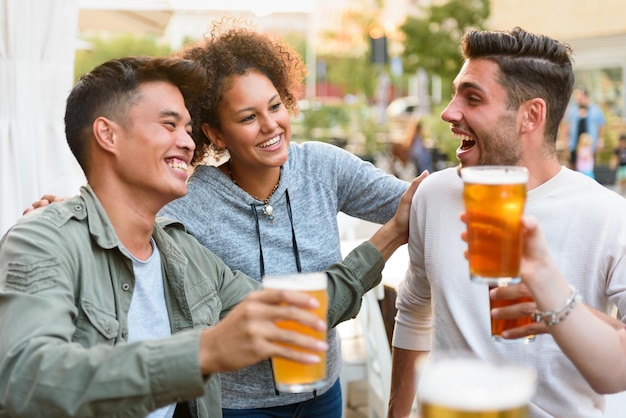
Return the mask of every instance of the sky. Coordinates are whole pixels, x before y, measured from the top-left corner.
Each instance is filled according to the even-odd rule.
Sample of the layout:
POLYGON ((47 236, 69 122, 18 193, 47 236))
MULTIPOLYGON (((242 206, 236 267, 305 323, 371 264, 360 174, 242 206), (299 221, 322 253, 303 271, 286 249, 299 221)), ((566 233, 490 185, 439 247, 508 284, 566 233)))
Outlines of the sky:
POLYGON ((308 12, 312 10, 314 5, 315 0, 79 0, 80 7, 88 9, 110 9, 127 10, 125 9, 144 10, 170 8, 178 9, 235 10, 248 10, 253 12, 260 16, 266 15, 275 12, 308 12))
POLYGON ((170 3, 177 8, 200 8, 216 10, 249 10, 261 16, 276 12, 307 12, 313 9, 314 0, 232 0, 228 1, 220 0, 170 0, 170 3))

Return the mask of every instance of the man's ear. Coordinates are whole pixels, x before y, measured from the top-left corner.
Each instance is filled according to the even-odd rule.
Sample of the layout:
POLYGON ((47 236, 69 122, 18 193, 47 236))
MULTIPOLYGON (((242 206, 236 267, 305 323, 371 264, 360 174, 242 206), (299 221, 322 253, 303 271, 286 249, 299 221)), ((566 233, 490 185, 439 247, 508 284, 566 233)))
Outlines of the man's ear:
POLYGON ((226 144, 222 139, 221 135, 219 131, 215 129, 210 127, 207 123, 202 123, 201 127, 204 134, 214 146, 215 148, 220 149, 226 148, 226 144))
POLYGON ((541 98, 535 98, 524 102, 521 106, 522 114, 521 129, 521 133, 525 134, 545 126, 547 109, 546 102, 541 98))
POLYGON ((108 152, 114 152, 117 139, 118 139, 117 130, 120 127, 116 123, 104 117, 98 117, 93 124, 93 132, 95 139, 96 146, 108 152))

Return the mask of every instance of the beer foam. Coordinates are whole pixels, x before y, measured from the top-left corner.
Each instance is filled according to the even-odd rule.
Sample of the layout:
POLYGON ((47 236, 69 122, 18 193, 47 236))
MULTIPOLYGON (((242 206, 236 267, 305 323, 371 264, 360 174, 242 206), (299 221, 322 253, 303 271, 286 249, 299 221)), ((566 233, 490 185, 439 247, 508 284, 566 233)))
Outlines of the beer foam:
POLYGON ((286 289, 300 291, 321 290, 327 288, 327 275, 323 272, 315 272, 313 273, 299 273, 271 276, 264 276, 262 280, 262 287, 270 289, 286 289))
POLYGON ((494 185, 503 184, 513 184, 528 183, 528 171, 523 167, 487 166, 477 166, 473 167, 462 168, 460 172, 463 180, 467 183, 474 183, 494 185))
POLYGON ((420 402, 441 406, 462 411, 503 411, 516 408, 528 404, 535 392, 536 380, 536 372, 533 368, 506 364, 495 364, 474 359, 462 358, 452 358, 443 360, 429 361, 419 370, 418 397, 420 402))

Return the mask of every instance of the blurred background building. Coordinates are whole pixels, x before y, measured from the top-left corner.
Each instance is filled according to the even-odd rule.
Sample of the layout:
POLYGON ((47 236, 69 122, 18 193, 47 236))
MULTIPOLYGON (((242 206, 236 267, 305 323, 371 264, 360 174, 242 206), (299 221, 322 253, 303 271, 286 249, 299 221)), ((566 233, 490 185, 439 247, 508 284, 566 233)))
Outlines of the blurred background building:
MULTIPOLYGON (((391 58, 401 55, 403 38, 398 30, 408 16, 420 16, 430 4, 446 3, 442 0, 314 0, 286 3, 272 2, 230 2, 175 0, 134 0, 122 1, 80 0, 79 35, 127 32, 153 35, 168 43, 172 49, 179 49, 186 40, 200 38, 209 28, 210 23, 226 15, 244 18, 254 23, 261 30, 274 32, 280 35, 298 33, 304 37, 316 54, 325 55, 332 53, 364 55, 369 47, 362 36, 363 19, 371 18, 367 11, 372 12, 388 39, 388 52, 391 58)), ((490 14, 485 26, 494 29, 509 29, 517 25, 531 31, 543 33, 569 43, 573 47, 577 77, 588 86, 596 100, 610 102, 613 109, 623 116, 626 106, 626 98, 623 93, 623 81, 626 77, 626 20, 619 17, 624 5, 623 0, 604 0, 598 3, 579 0, 530 0, 523 2, 512 0, 490 0, 490 14)), ((313 74, 320 66, 309 63, 310 70, 313 74)), ((316 91, 310 90, 309 95, 317 95, 316 91)), ((409 89, 408 81, 403 90, 409 89)))
POLYGON ((601 104, 611 115, 623 119, 626 115, 626 96, 624 92, 624 82, 626 78, 626 20, 620 17, 620 12, 626 5, 622 0, 604 0, 600 2, 589 2, 577 0, 563 0, 555 1, 529 0, 522 2, 511 0, 491 0, 490 26, 494 28, 508 28, 519 26, 532 31, 543 33, 569 43, 573 49, 574 65, 577 84, 583 84, 589 90, 594 101, 601 104))
POLYGON ((22 209, 45 192, 67 195, 74 194, 83 180, 80 171, 64 146, 62 115, 64 98, 71 85, 71 79, 112 57, 139 53, 168 54, 205 35, 213 22, 227 16, 245 20, 260 30, 274 33, 294 45, 306 61, 309 72, 301 106, 303 112, 294 122, 295 139, 318 139, 331 141, 367 158, 374 159, 377 153, 389 153, 389 145, 401 140, 407 118, 417 115, 425 119, 428 134, 439 151, 453 160, 456 143, 449 138, 449 128, 438 119, 444 97, 450 97, 451 74, 456 74, 460 65, 457 42, 466 28, 508 29, 517 26, 557 38, 573 46, 576 83, 585 85, 594 101, 602 106, 609 122, 604 142, 608 153, 619 133, 625 132, 626 100, 624 85, 626 78, 626 20, 622 18, 623 0, 584 1, 580 0, 529 0, 522 2, 511 0, 256 0, 48 0, 0 0, 0 24, 4 31, 0 37, 0 85, 5 101, 0 104, 0 180, 3 201, 0 209, 0 233, 4 232, 21 214, 22 209), (44 101, 55 94, 54 102, 35 112, 38 96, 45 92, 44 101), (33 114, 41 119, 41 132, 33 132, 33 114), (42 150, 39 157, 32 149, 42 150), (33 64, 25 71, 25 62, 33 64), (56 64, 47 67, 54 57, 56 64))
MULTIPOLYGON (((229 2, 181 0, 134 0, 122 1, 80 0, 79 35, 81 45, 90 45, 83 39, 94 34, 128 32, 150 34, 174 50, 181 48, 186 42, 200 38, 210 29, 210 24, 226 15, 252 22, 258 29, 276 33, 294 44, 301 43, 309 71, 305 96, 310 99, 316 97, 343 97, 354 93, 331 81, 338 57, 362 57, 371 53, 384 58, 380 71, 366 95, 371 103, 378 106, 379 121, 385 121, 387 105, 395 99, 402 98, 395 108, 407 101, 412 104, 408 111, 416 110, 423 114, 429 113, 432 105, 440 104, 442 93, 442 81, 437 73, 420 71, 419 65, 406 65, 411 58, 403 55, 406 37, 401 28, 409 17, 420 19, 429 13, 429 6, 454 2, 441 0, 312 0, 296 2, 229 2), (384 51, 374 52, 376 42, 368 43, 365 33, 385 37, 384 51)), ((626 75, 626 20, 620 18, 619 12, 624 5, 622 0, 604 0, 600 3, 577 0, 531 0, 524 2, 509 0, 483 0, 488 4, 489 14, 483 23, 486 29, 509 29, 516 26, 555 37, 573 46, 577 84, 583 84, 590 92, 593 99, 609 112, 610 125, 620 129, 626 112, 626 96, 622 88, 626 75)), ((440 28, 433 27, 433 34, 440 28)), ((477 0, 468 3, 481 3, 477 0)))

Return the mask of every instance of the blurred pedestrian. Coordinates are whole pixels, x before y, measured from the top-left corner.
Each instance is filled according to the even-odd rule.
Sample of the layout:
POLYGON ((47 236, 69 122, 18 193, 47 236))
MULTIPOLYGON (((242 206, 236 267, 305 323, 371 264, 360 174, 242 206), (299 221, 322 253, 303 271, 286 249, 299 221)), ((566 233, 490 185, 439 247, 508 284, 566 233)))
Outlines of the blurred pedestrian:
POLYGON ((568 143, 570 154, 570 168, 575 169, 577 157, 577 146, 581 133, 587 133, 591 136, 592 144, 592 149, 594 156, 602 147, 602 138, 606 123, 604 114, 601 108, 596 104, 591 102, 587 89, 583 86, 578 86, 573 93, 574 102, 569 107, 565 118, 568 137, 568 143))
POLYGON ((415 167, 416 175, 418 175, 424 171, 433 172, 433 157, 431 148, 427 146, 424 134, 423 123, 421 119, 417 118, 411 118, 408 123, 405 136, 404 145, 404 149, 408 156, 407 161, 412 162, 415 167))
POLYGON ((592 145, 592 139, 590 134, 586 133, 581 133, 578 143, 576 151, 576 162, 575 169, 580 172, 592 178, 595 178, 594 173, 594 155, 592 145))

